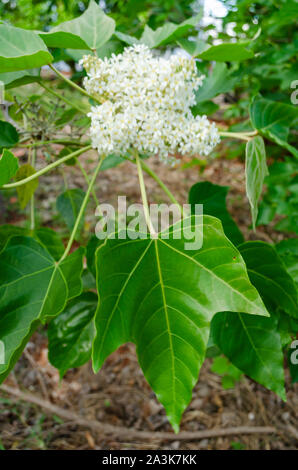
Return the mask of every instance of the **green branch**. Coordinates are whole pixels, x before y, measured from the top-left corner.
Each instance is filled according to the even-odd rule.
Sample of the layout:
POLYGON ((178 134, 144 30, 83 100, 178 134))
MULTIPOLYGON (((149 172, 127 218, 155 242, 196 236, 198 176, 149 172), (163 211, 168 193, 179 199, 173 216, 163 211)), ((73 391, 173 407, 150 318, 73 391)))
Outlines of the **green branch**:
POLYGON ((51 64, 49 64, 49 67, 62 79, 70 86, 74 88, 80 92, 81 93, 88 97, 88 98, 98 102, 100 104, 102 104, 102 101, 91 95, 84 89, 71 80, 66 77, 58 70, 51 64))
POLYGON ((89 145, 85 147, 69 154, 64 157, 59 159, 51 164, 42 169, 30 176, 22 180, 18 181, 14 183, 6 184, 1 187, 1 189, 8 189, 17 187, 27 183, 44 174, 65 162, 74 157, 78 156, 83 153, 92 148, 92 147, 93 146, 89 145))

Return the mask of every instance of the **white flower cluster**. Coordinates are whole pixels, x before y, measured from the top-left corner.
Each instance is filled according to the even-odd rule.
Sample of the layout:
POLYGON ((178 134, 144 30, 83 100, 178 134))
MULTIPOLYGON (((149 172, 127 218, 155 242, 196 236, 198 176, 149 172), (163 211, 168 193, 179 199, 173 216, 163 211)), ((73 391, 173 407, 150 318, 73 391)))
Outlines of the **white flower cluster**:
POLYGON ((195 103, 195 96, 194 92, 201 84, 204 76, 198 76, 194 60, 172 55, 169 60, 159 57, 153 57, 151 51, 144 45, 137 45, 126 48, 122 54, 114 55, 109 59, 102 60, 93 56, 84 56, 81 62, 87 71, 87 76, 84 80, 84 85, 89 94, 101 101, 102 105, 92 107, 90 115, 91 119, 91 135, 93 146, 102 154, 116 153, 120 155, 130 150, 152 155, 158 154, 162 160, 171 161, 176 154, 196 154, 207 155, 219 141, 219 136, 216 126, 210 123, 205 116, 193 117, 190 109, 195 103))

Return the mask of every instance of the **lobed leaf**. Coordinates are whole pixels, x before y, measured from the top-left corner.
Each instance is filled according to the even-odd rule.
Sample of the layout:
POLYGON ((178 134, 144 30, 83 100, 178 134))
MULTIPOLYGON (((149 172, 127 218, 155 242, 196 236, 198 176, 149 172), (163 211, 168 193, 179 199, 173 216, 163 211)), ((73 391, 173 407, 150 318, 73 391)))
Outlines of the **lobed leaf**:
POLYGON ((107 16, 94 0, 91 0, 88 7, 84 13, 79 17, 61 24, 51 29, 49 33, 39 33, 44 42, 50 47, 55 47, 75 49, 80 49, 95 50, 99 48, 110 39, 114 32, 115 28, 115 21, 111 18, 107 16))
POLYGON ((134 240, 109 239, 97 251, 97 284, 100 301, 96 314, 95 322, 97 331, 93 347, 93 363, 95 372, 99 370, 107 356, 125 342, 130 341, 136 344, 139 362, 147 379, 166 411, 173 428, 178 431, 181 415, 191 399, 192 390, 197 380, 200 368, 204 360, 209 334, 211 319, 216 312, 228 310, 243 311, 255 315, 268 315, 258 293, 249 281, 244 263, 238 251, 225 236, 220 222, 212 216, 187 218, 188 227, 184 229, 183 238, 177 239, 178 224, 161 233, 156 240, 147 238, 134 240), (194 228, 197 235, 204 232, 203 247, 198 250, 186 250, 184 245, 193 235, 194 228), (169 238, 165 240, 167 233, 169 238))

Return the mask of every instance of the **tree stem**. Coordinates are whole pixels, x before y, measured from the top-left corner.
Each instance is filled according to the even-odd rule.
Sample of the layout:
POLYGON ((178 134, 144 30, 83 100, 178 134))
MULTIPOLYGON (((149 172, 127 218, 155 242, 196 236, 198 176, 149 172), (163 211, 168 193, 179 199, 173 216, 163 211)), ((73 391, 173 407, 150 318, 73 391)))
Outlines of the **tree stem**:
POLYGON ((69 253, 73 243, 77 231, 81 220, 88 202, 90 195, 97 176, 101 166, 104 158, 104 156, 102 156, 97 166, 89 183, 89 185, 83 201, 77 218, 72 231, 70 238, 63 254, 61 258, 58 263, 60 264, 67 256, 69 253))
POLYGON ((92 147, 93 146, 89 145, 87 146, 69 154, 62 158, 61 158, 32 175, 22 180, 18 181, 14 183, 7 184, 2 186, 1 189, 8 189, 20 186, 27 183, 51 170, 56 167, 70 159, 79 155, 91 149, 92 147))

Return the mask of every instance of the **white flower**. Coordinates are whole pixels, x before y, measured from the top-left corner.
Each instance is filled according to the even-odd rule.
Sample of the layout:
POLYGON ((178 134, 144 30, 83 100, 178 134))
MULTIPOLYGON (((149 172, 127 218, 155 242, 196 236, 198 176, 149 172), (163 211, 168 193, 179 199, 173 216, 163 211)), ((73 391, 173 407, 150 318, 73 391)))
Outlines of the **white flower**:
POLYGON ((194 60, 173 55, 168 59, 160 57, 154 57, 149 49, 143 45, 136 45, 126 48, 122 54, 114 55, 109 59, 102 60, 93 56, 84 56, 81 62, 87 71, 87 76, 84 80, 84 85, 88 93, 100 100, 104 104, 92 107, 90 114, 91 120, 91 126, 90 131, 93 147, 98 149, 99 153, 117 153, 121 155, 129 150, 133 149, 146 154, 158 154, 163 161, 173 161, 174 154, 198 154, 207 155, 219 141, 219 136, 216 126, 210 123, 205 116, 192 117, 191 108, 195 103, 195 92, 202 83, 204 76, 198 76, 194 60))

